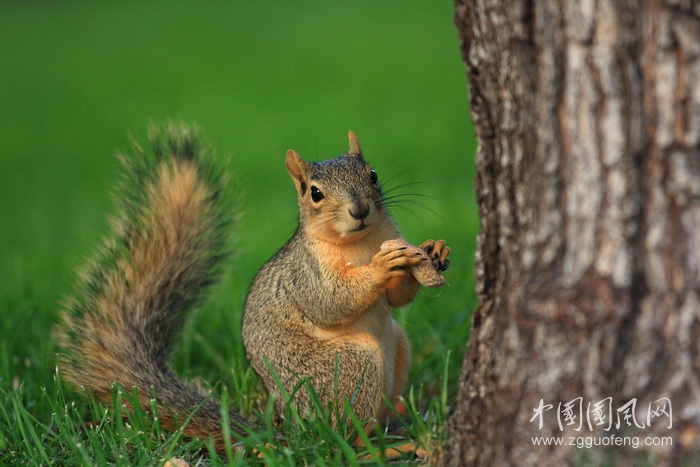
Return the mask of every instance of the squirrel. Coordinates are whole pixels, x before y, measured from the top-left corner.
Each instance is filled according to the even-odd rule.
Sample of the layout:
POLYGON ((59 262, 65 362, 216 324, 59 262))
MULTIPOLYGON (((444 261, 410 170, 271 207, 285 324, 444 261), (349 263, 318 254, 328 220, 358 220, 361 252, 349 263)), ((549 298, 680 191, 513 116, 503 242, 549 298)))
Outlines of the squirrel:
MULTIPOLYGON (((358 419, 383 420, 388 414, 381 397, 396 403, 406 382, 410 363, 408 338, 390 315, 390 308, 409 304, 419 289, 417 270, 445 271, 450 249, 441 241, 427 241, 419 247, 385 241, 400 239, 399 231, 387 211, 376 174, 364 160, 356 135, 349 131, 350 152, 325 162, 305 162, 293 149, 286 152, 286 167, 296 186, 299 203, 299 225, 294 235, 258 273, 247 296, 241 331, 248 359, 270 395, 276 395, 276 409, 283 414, 287 403, 270 371, 274 372, 301 411, 311 408, 306 390, 292 391, 302 377, 310 379, 323 403, 350 401, 358 419)), ((167 363, 177 336, 190 310, 201 304, 205 290, 219 279, 226 256, 226 237, 233 220, 224 195, 225 175, 204 155, 197 142, 197 131, 187 126, 170 126, 165 135, 156 131, 152 137, 153 157, 136 144, 137 158, 121 157, 127 173, 117 197, 120 209, 113 223, 114 234, 80 275, 76 294, 63 304, 54 336, 60 349, 59 366, 63 379, 75 388, 85 390, 104 402, 110 401, 114 382, 125 388, 136 387, 140 406, 147 409, 155 399, 161 426, 169 430, 182 429, 185 436, 212 439, 218 452, 226 450, 221 424, 221 403, 202 389, 179 378, 167 363)), ((245 438, 255 424, 230 410, 231 435, 236 439, 245 438)))
MULTIPOLYGON (((242 335, 248 358, 269 393, 276 395, 276 409, 283 414, 287 400, 281 395, 276 376, 290 395, 301 377, 308 377, 324 406, 331 402, 337 407, 345 399, 352 402, 352 408, 359 419, 381 421, 389 415, 383 396, 396 403, 406 383, 410 364, 410 350, 407 336, 390 315, 391 308, 405 305, 412 301, 419 288, 419 281, 408 271, 430 258, 402 245, 382 249, 384 242, 400 238, 398 228, 387 211, 376 173, 364 159, 356 135, 349 131, 349 152, 337 158, 319 162, 305 162, 293 149, 286 152, 286 167, 296 187, 299 209, 299 227, 286 245, 259 271, 250 289, 243 314, 242 335)), ((446 257, 450 250, 444 243, 430 240, 421 246, 435 262, 428 267, 443 270, 450 264, 446 257)), ((310 409, 309 394, 302 388, 295 393, 294 402, 301 411, 310 409)))

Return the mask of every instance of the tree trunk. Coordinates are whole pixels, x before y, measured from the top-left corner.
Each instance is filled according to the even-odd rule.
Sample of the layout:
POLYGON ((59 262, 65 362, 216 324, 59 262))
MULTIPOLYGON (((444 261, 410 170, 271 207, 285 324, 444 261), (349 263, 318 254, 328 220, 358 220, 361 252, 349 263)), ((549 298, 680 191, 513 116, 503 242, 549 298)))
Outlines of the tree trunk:
POLYGON ((478 141, 476 186, 481 224, 476 256, 478 304, 464 363, 456 411, 449 421, 449 437, 441 462, 447 465, 569 465, 583 461, 636 465, 640 462, 673 465, 689 462, 697 447, 700 407, 700 9, 692 1, 542 0, 505 2, 498 0, 457 0, 456 20, 469 79, 472 116, 478 141), (536 445, 536 437, 557 437, 564 445, 536 445))

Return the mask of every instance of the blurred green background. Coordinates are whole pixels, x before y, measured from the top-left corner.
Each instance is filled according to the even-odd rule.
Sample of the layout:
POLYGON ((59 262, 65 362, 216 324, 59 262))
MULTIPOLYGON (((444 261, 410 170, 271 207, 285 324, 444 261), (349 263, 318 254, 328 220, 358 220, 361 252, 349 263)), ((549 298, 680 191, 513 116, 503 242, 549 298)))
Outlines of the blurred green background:
POLYGON ((246 290, 255 272, 295 230, 297 200, 283 163, 286 149, 293 148, 309 161, 334 157, 347 150, 347 130, 354 130, 386 190, 409 194, 393 212, 407 239, 417 244, 428 238, 444 238, 453 249, 447 288, 423 291, 415 305, 397 314, 412 339, 416 363, 410 380, 414 384, 431 383, 441 373, 446 351, 456 351, 451 378, 455 380, 468 334, 468 318, 474 303, 472 269, 477 220, 472 182, 474 142, 468 115, 465 73, 452 20, 453 4, 448 1, 204 1, 163 1, 54 1, 0 2, 0 372, 2 386, 24 384, 29 405, 36 388, 51 384, 55 350, 49 336, 60 298, 70 292, 75 272, 108 232, 108 215, 114 211, 109 194, 121 170, 114 153, 129 150, 129 135, 144 137, 149 124, 175 119, 199 124, 207 143, 228 159, 242 198, 240 212, 244 215, 236 231, 238 253, 224 284, 217 288, 211 309, 201 311, 193 325, 205 339, 195 342, 178 364, 186 369, 199 364, 197 347, 206 344, 214 356, 237 336, 246 290))

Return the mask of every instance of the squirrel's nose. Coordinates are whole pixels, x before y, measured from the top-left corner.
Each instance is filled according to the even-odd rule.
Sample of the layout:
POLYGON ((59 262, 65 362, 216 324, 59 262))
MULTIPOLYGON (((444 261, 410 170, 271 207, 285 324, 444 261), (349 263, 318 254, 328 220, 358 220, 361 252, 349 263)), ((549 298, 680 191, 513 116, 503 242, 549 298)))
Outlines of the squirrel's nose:
POLYGON ((359 203, 352 206, 348 211, 351 217, 356 220, 362 220, 366 219, 369 214, 370 210, 368 203, 359 203))

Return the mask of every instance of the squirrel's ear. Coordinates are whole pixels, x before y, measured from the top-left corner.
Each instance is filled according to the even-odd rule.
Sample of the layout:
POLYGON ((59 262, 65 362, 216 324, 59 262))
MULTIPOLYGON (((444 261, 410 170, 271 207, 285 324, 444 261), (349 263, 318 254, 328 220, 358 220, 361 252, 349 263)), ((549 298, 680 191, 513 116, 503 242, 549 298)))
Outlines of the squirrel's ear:
POLYGON ((354 157, 358 157, 356 158, 362 159, 362 152, 359 141, 358 141, 357 137, 353 131, 349 131, 348 134, 349 144, 349 148, 348 155, 354 157))
POLYGON ((286 154, 285 163, 287 170, 294 182, 300 197, 304 196, 308 187, 308 165, 295 150, 289 149, 286 154))

